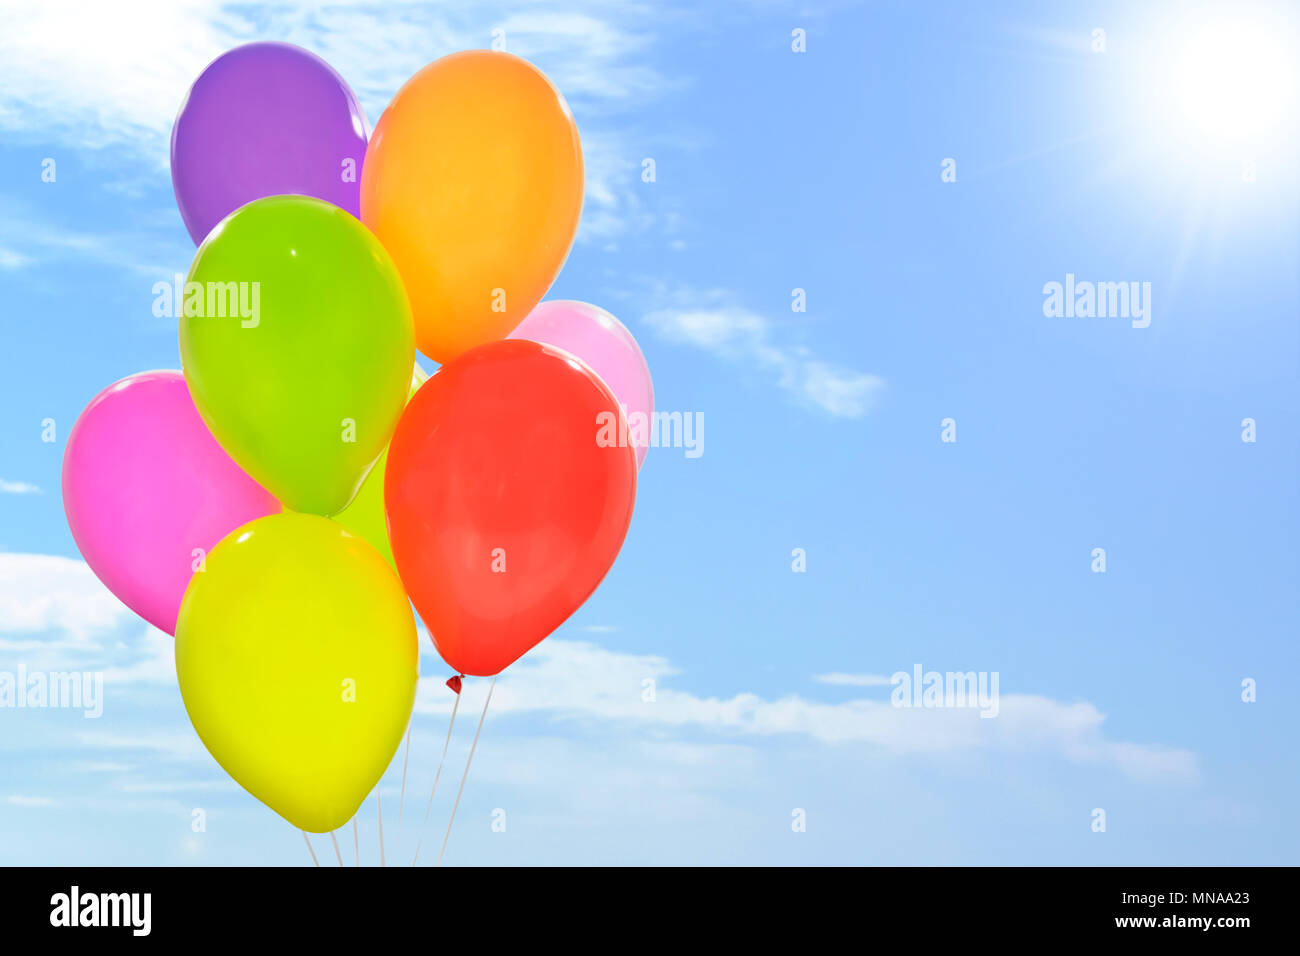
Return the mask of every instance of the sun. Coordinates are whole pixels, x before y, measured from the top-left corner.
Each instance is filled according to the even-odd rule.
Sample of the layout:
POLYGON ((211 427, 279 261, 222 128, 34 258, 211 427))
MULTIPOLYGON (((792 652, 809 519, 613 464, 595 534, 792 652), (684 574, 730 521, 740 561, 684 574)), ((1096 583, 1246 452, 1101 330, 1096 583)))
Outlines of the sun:
POLYGON ((1266 25, 1227 20, 1202 27, 1179 44, 1171 71, 1176 99, 1184 119, 1201 135, 1229 140, 1250 139, 1278 133, 1284 125, 1294 121, 1293 102, 1297 79, 1286 40, 1287 32, 1270 28, 1266 25))

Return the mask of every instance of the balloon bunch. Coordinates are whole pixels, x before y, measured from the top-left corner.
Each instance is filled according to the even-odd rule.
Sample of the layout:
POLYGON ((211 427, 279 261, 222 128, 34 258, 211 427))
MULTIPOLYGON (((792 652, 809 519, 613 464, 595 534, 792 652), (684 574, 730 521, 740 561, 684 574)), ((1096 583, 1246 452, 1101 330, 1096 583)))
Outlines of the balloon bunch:
POLYGON ((332 832, 351 818, 387 768, 410 722, 419 672, 413 603, 442 657, 459 675, 496 675, 558 627, 594 591, 616 558, 630 523, 643 447, 600 440, 601 423, 652 410, 653 396, 645 360, 630 333, 608 312, 579 302, 540 302, 572 246, 583 199, 583 159, 576 125, 562 96, 536 67, 510 54, 472 50, 437 59, 401 87, 370 136, 358 101, 341 77, 317 56, 286 43, 252 43, 219 56, 195 82, 176 119, 171 146, 173 183, 181 215, 198 248, 176 306, 182 371, 141 372, 108 387, 89 403, 70 435, 62 472, 70 531, 91 568, 125 605, 174 636, 178 683, 192 724, 212 755, 244 788, 303 831, 332 832), (430 379, 415 364, 416 347, 442 365, 430 379))

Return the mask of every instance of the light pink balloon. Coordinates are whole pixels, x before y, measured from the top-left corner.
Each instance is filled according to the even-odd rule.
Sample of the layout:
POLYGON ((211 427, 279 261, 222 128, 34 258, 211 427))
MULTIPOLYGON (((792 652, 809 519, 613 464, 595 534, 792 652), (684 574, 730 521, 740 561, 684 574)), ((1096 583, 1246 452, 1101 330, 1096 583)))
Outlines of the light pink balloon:
MULTIPOLYGON (((612 314, 594 305, 572 300, 553 300, 540 303, 515 329, 508 337, 529 340, 558 347, 576 356, 584 362, 607 384, 629 416, 635 413, 644 415, 647 435, 653 409, 653 387, 648 367, 641 351, 630 331, 612 314)), ((648 450, 646 444, 638 443, 635 449, 639 468, 648 450)))
POLYGON ((227 533, 248 521, 281 511, 279 503, 235 464, 208 431, 197 412, 180 371, 149 371, 127 377, 99 393, 84 410, 71 431, 63 460, 62 487, 65 512, 78 549, 99 579, 133 611, 168 634, 174 634, 181 599, 193 573, 196 548, 207 554, 227 533))

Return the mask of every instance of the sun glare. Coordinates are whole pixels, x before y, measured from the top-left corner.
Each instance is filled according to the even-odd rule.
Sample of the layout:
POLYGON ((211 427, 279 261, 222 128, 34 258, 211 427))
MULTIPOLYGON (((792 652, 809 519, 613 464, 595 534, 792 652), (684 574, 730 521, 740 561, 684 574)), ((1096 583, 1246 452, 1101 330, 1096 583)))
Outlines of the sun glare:
POLYGON ((1292 103, 1297 77, 1283 35, 1262 25, 1229 22, 1206 27, 1192 34, 1180 47, 1172 70, 1177 98, 1186 119, 1202 134, 1227 139, 1250 138, 1278 132, 1285 124, 1293 121, 1292 103))

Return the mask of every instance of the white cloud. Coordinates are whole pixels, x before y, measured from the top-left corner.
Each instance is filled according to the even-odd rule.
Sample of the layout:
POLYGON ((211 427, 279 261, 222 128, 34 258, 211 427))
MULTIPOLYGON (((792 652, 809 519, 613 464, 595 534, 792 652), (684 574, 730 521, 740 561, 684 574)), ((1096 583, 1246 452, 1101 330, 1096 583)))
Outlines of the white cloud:
POLYGON ((22 660, 29 670, 71 668, 102 672, 109 686, 146 683, 170 686, 175 684, 174 638, 139 619, 104 586, 82 560, 56 556, 0 552, 0 651, 23 651, 22 660))
POLYGON ((126 783, 121 786, 122 793, 176 793, 196 791, 233 791, 238 789, 238 784, 228 778, 224 780, 146 781, 135 783, 126 783))
POLYGON ((879 376, 850 371, 819 360, 797 360, 789 371, 793 378, 791 387, 831 414, 842 417, 860 417, 869 410, 878 391, 884 387, 884 381, 879 376))
POLYGON ((649 315, 647 319, 670 340, 687 343, 704 349, 715 350, 725 347, 750 347, 746 342, 765 339, 767 332, 767 321, 757 314, 738 307, 722 307, 709 309, 660 310, 649 315))
POLYGON ((1032 26, 1011 25, 1005 29, 1008 34, 1022 40, 1026 40, 1035 45, 1052 48, 1058 51, 1079 54, 1087 54, 1091 52, 1092 36, 1091 30, 1080 30, 1070 31, 1032 26))
POLYGON ((12 805, 26 807, 48 807, 54 805, 54 799, 46 797, 36 797, 20 795, 9 795, 8 802, 12 805))
POLYGON ((41 489, 37 486, 28 482, 16 481, 11 481, 0 479, 0 493, 21 495, 26 494, 42 494, 41 489))
POLYGON ((83 645, 129 618, 132 613, 114 597, 83 561, 58 556, 0 552, 0 635, 56 633, 54 639, 19 641, 0 639, 0 649, 23 647, 49 647, 68 642, 83 645))
POLYGON ((165 163, 165 133, 195 75, 245 26, 237 17, 219 22, 220 3, 145 2, 134 5, 129 14, 116 4, 52 0, 43 3, 7 4, 0 13, 0 128, 91 147, 128 145, 134 159, 141 151, 165 163))
POLYGON ((134 769, 133 765, 115 762, 94 761, 81 764, 81 769, 88 773, 123 773, 128 772, 134 769))
POLYGON ((29 257, 13 251, 6 248, 0 247, 0 269, 14 270, 30 264, 33 260, 29 257))
MULTIPOLYGON (((1192 779, 1198 774, 1196 756, 1189 751, 1109 740, 1101 730, 1106 716, 1087 702, 1066 704, 1033 694, 1001 694, 998 717, 986 720, 973 708, 922 709, 898 708, 883 700, 861 699, 828 704, 791 695, 774 700, 743 692, 728 698, 702 697, 667 686, 677 671, 663 657, 616 652, 588 643, 549 638, 500 676, 490 707, 495 714, 540 712, 561 720, 624 721, 633 726, 708 732, 759 738, 780 735, 802 735, 827 745, 861 742, 894 754, 921 755, 973 750, 1054 752, 1076 762, 1109 764, 1130 775, 1192 779), (642 700, 643 681, 649 678, 657 683, 654 703, 642 700)), ((426 713, 450 713, 452 697, 439 676, 422 679, 416 709, 426 713)), ((467 678, 461 711, 474 714, 481 705, 489 681, 467 678)))
MULTIPOLYGON (((20 239, 33 251, 39 250, 42 263, 71 259, 93 262, 129 271, 150 278, 149 288, 158 280, 171 282, 174 273, 186 271, 189 248, 174 236, 166 239, 143 235, 138 232, 113 231, 101 234, 89 233, 37 221, 35 211, 26 208, 15 215, 0 217, 0 235, 20 239)), ((142 298, 149 289, 142 289, 142 298)))
POLYGON ((76 740, 78 745, 94 750, 119 751, 139 751, 156 755, 164 755, 183 760, 206 762, 208 758, 201 742, 194 732, 187 725, 181 733, 151 730, 132 735, 103 731, 77 733, 76 740))
MULTIPOLYGON (((612 651, 591 643, 551 637, 502 674, 493 693, 493 716, 534 714, 596 734, 617 726, 619 734, 637 739, 656 733, 661 744, 689 748, 796 735, 829 747, 857 743, 887 754, 920 758, 977 751, 1051 753, 1079 763, 1109 765, 1132 777, 1194 779, 1198 774, 1197 756, 1185 750, 1113 740, 1104 733, 1105 716, 1090 702, 1063 703, 1035 694, 1001 694, 996 718, 987 719, 975 708, 896 708, 888 700, 862 699, 827 703, 792 694, 771 700, 749 692, 725 697, 703 697, 671 686, 678 670, 663 656, 612 651), (643 699, 647 680, 655 682, 654 701, 643 699)), ((81 642, 62 645, 60 666, 81 666, 97 649, 87 641, 116 627, 125 612, 79 561, 51 556, 0 554, 0 621, 10 631, 53 629, 81 636, 81 642)), ((150 627, 139 640, 114 645, 104 678, 111 684, 174 681, 171 638, 150 627)), ((110 732, 81 732, 79 743, 99 750, 146 749, 190 760, 202 755, 201 745, 187 727, 176 733, 164 727, 148 734, 126 735, 110 732)), ((444 684, 445 668, 436 658, 427 664, 417 692, 416 713, 449 715, 454 698, 444 684)), ((465 681, 462 710, 471 722, 488 692, 489 680, 471 677, 465 681)), ((889 681, 876 675, 837 672, 818 676, 819 683, 870 688, 889 681)))
POLYGON ((665 339, 709 351, 732 360, 745 361, 775 373, 777 384, 800 401, 815 406, 836 417, 856 418, 865 415, 886 383, 879 376, 855 371, 823 360, 803 346, 784 346, 776 343, 773 325, 762 315, 733 303, 724 291, 678 293, 669 306, 650 312, 645 319, 665 339))
POLYGON ((131 652, 137 657, 128 663, 108 668, 104 673, 104 681, 113 686, 132 683, 151 683, 169 686, 176 682, 175 652, 175 642, 173 637, 151 625, 146 625, 140 637, 131 647, 131 652))
POLYGON ((640 158, 628 153, 628 148, 619 136, 598 127, 580 124, 585 172, 584 206, 577 242, 601 242, 609 246, 624 234, 644 232, 652 228, 658 220, 639 196, 640 158))
POLYGON ((834 686, 847 686, 864 687, 891 686, 891 678, 883 675, 840 673, 836 672, 814 676, 817 682, 834 686))
MULTIPOLYGON (((493 28, 505 29, 506 48, 544 68, 574 109, 583 139, 588 186, 580 239, 607 239, 654 223, 636 196, 638 157, 629 156, 611 123, 671 84, 644 59, 652 45, 653 13, 640 7, 615 8, 595 2, 538 3, 523 12, 489 3, 436 6, 425 3, 366 0, 350 4, 286 3, 260 9, 215 0, 144 0, 126 16, 116 4, 49 1, 0 8, 0 129, 84 148, 116 150, 154 178, 167 167, 171 125, 188 89, 209 62, 226 50, 256 39, 278 39, 306 47, 330 62, 357 94, 372 126, 397 89, 427 62, 457 50, 490 46, 493 28)), ((0 257, 0 267, 15 268, 25 256, 0 257)), ((110 186, 129 195, 139 191, 133 183, 114 183, 110 186)))
MULTIPOLYGON (((504 30, 508 49, 523 56, 554 63, 550 76, 568 100, 617 100, 648 96, 663 88, 665 79, 637 59, 652 45, 649 35, 620 27, 592 14, 555 9, 513 13, 495 25, 504 30), (574 56, 574 50, 580 50, 582 55, 574 56)), ((606 14, 611 11, 607 4, 592 7, 606 14)))

